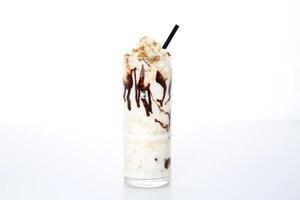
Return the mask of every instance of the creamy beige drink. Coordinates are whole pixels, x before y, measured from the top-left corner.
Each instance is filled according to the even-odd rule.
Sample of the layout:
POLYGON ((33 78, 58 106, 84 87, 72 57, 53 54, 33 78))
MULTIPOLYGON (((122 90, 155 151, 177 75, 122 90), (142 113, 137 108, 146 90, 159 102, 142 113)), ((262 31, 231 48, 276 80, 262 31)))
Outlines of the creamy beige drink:
POLYGON ((124 90, 123 96, 124 102, 124 173, 126 182, 134 186, 147 187, 155 187, 169 183, 171 158, 170 151, 170 142, 171 132, 170 128, 171 112, 171 90, 172 72, 170 60, 170 54, 164 49, 162 49, 160 44, 148 37, 142 37, 137 46, 131 53, 124 56, 124 76, 123 78, 124 90))

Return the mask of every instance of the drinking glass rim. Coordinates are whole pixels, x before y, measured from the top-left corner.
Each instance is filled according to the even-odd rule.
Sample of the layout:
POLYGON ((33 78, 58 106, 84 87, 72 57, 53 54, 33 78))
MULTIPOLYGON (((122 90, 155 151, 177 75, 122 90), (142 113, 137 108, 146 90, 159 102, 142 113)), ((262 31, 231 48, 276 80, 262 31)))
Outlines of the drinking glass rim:
MULTIPOLYGON (((159 57, 161 58, 157 61, 164 60, 169 60, 173 57, 171 56, 167 56, 169 57, 159 57)), ((148 61, 148 60, 152 60, 150 59, 154 57, 144 57, 141 59, 144 59, 148 61)), ((139 57, 133 57, 134 58, 139 59, 139 57)), ((122 56, 125 57, 126 57, 126 55, 122 56)), ((132 57, 131 57, 131 58, 132 58, 132 57)))

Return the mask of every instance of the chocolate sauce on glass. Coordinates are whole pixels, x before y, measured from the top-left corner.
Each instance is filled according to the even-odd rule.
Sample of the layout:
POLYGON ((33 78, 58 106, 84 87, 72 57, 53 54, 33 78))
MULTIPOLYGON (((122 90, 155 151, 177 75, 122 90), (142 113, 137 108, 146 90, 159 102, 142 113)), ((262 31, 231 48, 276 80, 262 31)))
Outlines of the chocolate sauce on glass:
POLYGON ((146 113, 147 116, 150 116, 150 113, 152 113, 152 106, 151 97, 150 84, 149 82, 146 86, 144 82, 145 78, 145 70, 143 64, 142 66, 139 79, 137 86, 137 94, 138 92, 137 99, 138 102, 140 98, 144 106, 146 113), (140 97, 141 95, 141 99, 140 97))
POLYGON ((172 78, 169 83, 168 92, 169 98, 168 99, 165 103, 165 105, 170 101, 171 97, 171 90, 172 82, 172 78))
POLYGON ((164 97, 165 99, 166 87, 166 78, 164 78, 162 74, 158 71, 157 70, 156 77, 156 82, 158 82, 163 88, 163 96, 161 100, 157 99, 157 100, 160 104, 161 107, 163 105, 164 97))
POLYGON ((127 100, 127 106, 128 110, 131 110, 131 106, 130 95, 131 89, 133 85, 133 83, 132 72, 136 69, 133 69, 129 71, 126 75, 124 81, 123 79, 124 91, 123 96, 125 103, 127 100), (127 91, 127 96, 126 93, 126 89, 127 91), (126 98, 125 100, 125 96, 126 94, 126 98))
POLYGON ((139 96, 137 87, 136 72, 136 67, 133 72, 134 73, 134 77, 135 89, 135 98, 138 109, 140 107, 139 96))
POLYGON ((162 123, 162 122, 157 119, 155 119, 155 122, 159 123, 161 127, 167 130, 168 132, 169 125, 167 124, 162 123))
MULTIPOLYGON (((171 80, 169 84, 169 87, 167 88, 166 82, 167 78, 164 77, 160 71, 157 71, 156 74, 155 80, 163 89, 163 95, 161 99, 157 99, 156 102, 152 95, 150 88, 150 83, 146 84, 145 83, 145 70, 144 65, 142 65, 138 81, 137 82, 136 68, 132 69, 129 70, 126 75, 123 81, 124 89, 123 98, 126 103, 127 101, 127 107, 130 112, 131 108, 131 103, 130 96, 131 90, 134 83, 135 91, 135 98, 136 104, 139 109, 140 105, 141 100, 146 113, 146 116, 151 116, 149 115, 153 113, 152 110, 152 100, 155 102, 158 107, 160 111, 168 115, 169 123, 165 124, 158 119, 155 119, 155 122, 159 123, 162 128, 167 130, 168 131, 169 131, 170 125, 170 120, 171 116, 170 112, 166 112, 162 107, 163 107, 166 94, 167 90, 168 89, 169 99, 165 102, 165 106, 168 103, 171 97, 171 80)), ((152 66, 144 59, 144 62, 150 67, 152 66)))
POLYGON ((164 166, 167 170, 170 166, 171 164, 171 158, 170 157, 166 159, 165 160, 164 166))

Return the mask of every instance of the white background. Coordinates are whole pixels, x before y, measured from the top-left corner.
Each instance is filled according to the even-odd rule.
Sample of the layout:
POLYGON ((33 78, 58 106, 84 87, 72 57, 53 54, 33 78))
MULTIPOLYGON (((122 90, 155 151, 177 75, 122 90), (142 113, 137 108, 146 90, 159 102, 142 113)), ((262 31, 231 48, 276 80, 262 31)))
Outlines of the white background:
POLYGON ((300 43, 300 2, 296 0, 204 1, 98 1, 69 1, 65 0, 41 1, 5 1, 0 1, 0 200, 21 199, 160 199, 254 199, 299 199, 300 139, 300 43), (172 112, 173 146, 173 181, 171 186, 155 190, 137 190, 124 186, 122 180, 122 56, 133 48, 140 37, 147 35, 163 43, 176 22, 180 27, 168 49, 173 56, 173 108, 172 112))

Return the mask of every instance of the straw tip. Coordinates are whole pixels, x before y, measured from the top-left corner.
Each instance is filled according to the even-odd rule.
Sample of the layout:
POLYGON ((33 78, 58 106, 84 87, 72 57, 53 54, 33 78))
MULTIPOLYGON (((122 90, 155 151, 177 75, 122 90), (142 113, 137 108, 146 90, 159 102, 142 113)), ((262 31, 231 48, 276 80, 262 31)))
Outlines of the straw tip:
POLYGON ((174 36, 176 32, 179 27, 179 25, 175 24, 175 25, 169 36, 165 42, 162 48, 165 49, 166 49, 174 36))

